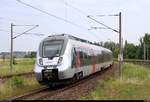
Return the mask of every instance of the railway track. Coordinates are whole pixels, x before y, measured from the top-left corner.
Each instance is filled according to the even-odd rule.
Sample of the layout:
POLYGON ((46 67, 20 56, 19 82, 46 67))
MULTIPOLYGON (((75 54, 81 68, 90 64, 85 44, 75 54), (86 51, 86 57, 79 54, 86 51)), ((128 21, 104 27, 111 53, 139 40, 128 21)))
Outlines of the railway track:
MULTIPOLYGON (((86 87, 89 88, 88 90, 91 90, 95 88, 93 87, 94 83, 98 80, 95 79, 98 78, 98 77, 101 78, 105 76, 109 76, 107 74, 111 72, 111 73, 115 73, 114 72, 117 68, 116 64, 112 66, 111 67, 101 71, 82 79, 82 80, 76 82, 76 83, 68 85, 53 87, 55 88, 50 88, 46 87, 43 89, 39 89, 29 93, 16 97, 15 97, 9 100, 42 100, 49 99, 47 100, 56 99, 68 99, 70 98, 77 99, 72 97, 75 97, 75 95, 71 96, 68 97, 68 95, 72 95, 72 94, 76 93, 75 91, 77 91, 88 91, 84 89, 85 87, 84 85, 82 87, 79 85, 85 84, 86 84, 86 87), (74 89, 76 90, 71 90, 74 89), (93 80, 97 80, 95 81, 93 80), (67 95, 65 95, 66 93, 67 95)), ((78 93, 76 94, 80 94, 80 92, 79 93, 77 92, 78 93)), ((84 92, 86 93, 88 92, 84 92)))
MULTIPOLYGON (((148 68, 150 68, 150 60, 126 60, 125 58, 124 62, 131 63, 144 66, 148 68)), ((118 62, 118 60, 113 60, 116 61, 118 62)))
POLYGON ((150 68, 150 61, 138 60, 132 61, 128 60, 130 61, 124 61, 126 62, 136 64, 144 66, 150 68))
POLYGON ((28 72, 24 73, 14 74, 10 75, 0 76, 0 80, 5 80, 13 77, 14 76, 26 76, 33 75, 35 73, 33 72, 28 72))
POLYGON ((15 97, 14 97, 9 100, 15 100, 22 99, 26 97, 28 97, 41 92, 48 90, 49 88, 45 86, 46 87, 42 87, 34 90, 32 92, 26 93, 22 95, 15 97))

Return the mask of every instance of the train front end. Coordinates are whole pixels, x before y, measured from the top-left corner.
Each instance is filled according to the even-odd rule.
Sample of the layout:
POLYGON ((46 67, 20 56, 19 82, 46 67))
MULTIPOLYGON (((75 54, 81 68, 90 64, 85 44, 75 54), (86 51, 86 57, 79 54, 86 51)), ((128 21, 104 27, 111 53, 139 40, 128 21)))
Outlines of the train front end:
POLYGON ((35 68, 34 70, 36 78, 40 84, 50 84, 48 85, 58 82, 60 82, 60 80, 66 79, 68 76, 64 74, 68 72, 69 64, 67 60, 69 60, 67 56, 64 54, 66 49, 67 41, 64 39, 59 38, 59 39, 55 37, 49 37, 51 38, 44 39, 40 44, 39 48, 37 52, 37 56, 36 61, 35 68))

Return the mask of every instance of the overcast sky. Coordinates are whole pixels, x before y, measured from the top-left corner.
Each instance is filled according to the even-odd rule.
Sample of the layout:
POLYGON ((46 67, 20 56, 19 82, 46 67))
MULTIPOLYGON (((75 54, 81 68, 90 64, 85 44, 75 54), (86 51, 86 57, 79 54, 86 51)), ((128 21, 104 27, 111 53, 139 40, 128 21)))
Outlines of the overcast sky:
MULTIPOLYGON (((122 11, 122 29, 123 39, 131 43, 138 44, 140 37, 144 36, 144 33, 150 33, 150 21, 149 23, 150 15, 149 11, 150 9, 150 0, 20 0, 22 1, 47 12, 54 15, 70 21, 78 26, 73 25, 60 20, 43 13, 20 3, 15 0, 0 0, 0 30, 10 31, 10 24, 13 23, 16 25, 40 25, 37 28, 27 33, 39 33, 46 34, 43 36, 27 35, 23 35, 15 39, 14 40, 14 51, 36 51, 38 47, 39 42, 44 38, 52 34, 57 34, 66 33, 85 39, 89 40, 93 42, 104 41, 111 41, 118 42, 119 39, 118 34, 110 30, 103 29, 97 30, 92 30, 88 31, 89 28, 93 26, 102 27, 102 26, 92 21, 85 16, 90 15, 100 15, 117 14, 122 11)), ((0 31, 0 52, 5 51, 10 51, 10 32, 0 31)), ((113 28, 118 30, 119 22, 118 17, 111 17, 108 16, 104 17, 93 17, 103 23, 113 28)), ((32 27, 28 27, 14 26, 14 32, 21 33, 31 28, 32 27)), ((16 33, 13 35, 16 36, 16 33)))

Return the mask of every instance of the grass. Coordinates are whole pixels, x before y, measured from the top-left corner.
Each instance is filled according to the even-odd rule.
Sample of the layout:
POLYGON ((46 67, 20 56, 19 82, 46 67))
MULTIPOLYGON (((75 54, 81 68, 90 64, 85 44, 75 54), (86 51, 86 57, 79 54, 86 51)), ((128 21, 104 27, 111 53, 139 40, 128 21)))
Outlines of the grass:
POLYGON ((9 99, 11 97, 17 96, 33 90, 42 86, 39 84, 35 78, 35 77, 28 78, 22 77, 14 77, 10 80, 8 80, 2 83, 1 81, 0 84, 0 100, 9 99))
MULTIPOLYGON (((123 70, 122 79, 119 77, 115 75, 112 77, 108 77, 102 80, 100 80, 95 91, 91 92, 92 93, 87 96, 85 96, 81 97, 81 100, 104 100, 108 99, 113 100, 123 100, 141 100, 150 99, 150 71, 144 67, 137 65, 126 63, 123 66, 123 70)), ((2 83, 1 81, 0 84, 0 99, 7 99, 7 98, 22 94, 29 91, 33 90, 35 88, 41 87, 36 80, 35 77, 28 78, 22 77, 14 77, 10 80, 8 80, 2 83)), ((25 72, 29 72, 33 71, 35 60, 33 59, 23 58, 25 59, 16 59, 17 64, 15 66, 14 64, 13 73, 14 74, 25 72)), ((9 61, 10 60, 6 60, 4 63, 1 59, 0 62, 0 76, 8 75, 10 74, 9 61)))
MULTIPOLYGON (((18 64, 13 65, 12 74, 15 74, 27 72, 32 72, 34 67, 35 61, 34 59, 26 58, 18 59, 20 58, 16 59, 16 63, 18 64)), ((9 61, 8 59, 3 62, 4 61, 0 60, 0 76, 10 75, 8 74, 10 74, 10 70, 9 61)))
POLYGON ((123 66, 123 71, 122 78, 116 76, 110 77, 106 79, 108 80, 100 80, 98 85, 97 86, 96 90, 95 90, 92 92, 87 96, 85 96, 81 97, 81 100, 143 100, 150 99, 150 71, 144 67, 137 65, 126 63, 123 66))
MULTIPOLYGON (((34 76, 33 76, 29 78, 21 76, 21 77, 14 76, 14 77, 3 82, 4 81, 0 81, 0 100, 7 99, 11 97, 17 96, 22 94, 33 90, 34 89, 41 87, 41 86, 37 81, 34 76)), ((15 59, 17 64, 13 65, 13 68, 12 73, 15 74, 27 72, 32 72, 34 67, 35 61, 34 59, 26 58, 18 58, 16 59, 15 59)), ((6 61, 0 60, 0 76, 10 75, 8 74, 10 74, 10 70, 9 61, 8 59, 4 60, 6 61)))
POLYGON ((139 65, 131 64, 127 63, 123 65, 123 77, 127 79, 134 79, 132 78, 139 80, 143 80, 147 78, 148 78, 148 76, 150 73, 150 71, 144 67, 139 65))

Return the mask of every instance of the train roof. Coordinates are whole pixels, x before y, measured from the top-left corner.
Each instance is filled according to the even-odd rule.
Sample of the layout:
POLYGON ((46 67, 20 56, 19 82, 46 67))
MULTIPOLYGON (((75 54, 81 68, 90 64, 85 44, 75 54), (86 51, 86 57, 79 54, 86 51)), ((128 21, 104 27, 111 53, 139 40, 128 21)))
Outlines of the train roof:
POLYGON ((60 37, 67 38, 79 41, 87 43, 93 44, 93 43, 87 40, 76 37, 68 34, 61 34, 57 35, 52 35, 47 37, 60 37))
POLYGON ((51 35, 45 38, 44 40, 47 40, 55 38, 58 39, 58 38, 61 39, 70 39, 82 42, 89 44, 91 44, 96 46, 101 47, 106 50, 112 52, 110 50, 105 48, 101 46, 99 46, 87 40, 76 37, 68 34, 60 34, 56 35, 51 35))

